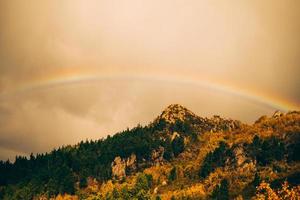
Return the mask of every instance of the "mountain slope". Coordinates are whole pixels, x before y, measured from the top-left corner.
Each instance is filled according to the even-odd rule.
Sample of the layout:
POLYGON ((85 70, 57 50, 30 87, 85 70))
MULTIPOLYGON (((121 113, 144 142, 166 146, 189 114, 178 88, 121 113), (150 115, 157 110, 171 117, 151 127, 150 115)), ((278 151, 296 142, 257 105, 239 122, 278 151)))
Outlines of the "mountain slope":
MULTIPOLYGON (((92 199, 185 199, 225 199, 242 198, 246 199, 255 198, 256 191, 255 187, 265 182, 270 183, 272 188, 278 188, 286 179, 291 186, 299 185, 300 169, 299 157, 300 143, 300 112, 290 112, 285 114, 277 112, 271 117, 263 116, 252 125, 244 124, 236 120, 226 119, 216 116, 209 118, 202 118, 180 105, 174 104, 166 108, 152 123, 144 127, 139 126, 96 141, 81 142, 74 146, 66 146, 43 155, 33 155, 28 159, 24 157, 17 157, 15 163, 5 162, 0 162, 0 199, 41 199, 55 198, 92 199)), ((299 190, 294 194, 299 195, 299 190)))

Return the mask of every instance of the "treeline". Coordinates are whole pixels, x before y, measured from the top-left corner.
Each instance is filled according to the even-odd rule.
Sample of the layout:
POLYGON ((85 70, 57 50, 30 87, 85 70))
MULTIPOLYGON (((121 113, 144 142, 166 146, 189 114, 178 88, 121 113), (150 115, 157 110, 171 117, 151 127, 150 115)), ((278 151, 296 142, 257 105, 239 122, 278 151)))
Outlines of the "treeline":
MULTIPOLYGON (((87 177, 94 177, 100 182, 105 181, 111 178, 111 164, 115 157, 119 156, 123 158, 129 157, 133 152, 137 157, 137 162, 150 161, 152 151, 160 146, 165 148, 164 158, 169 160, 176 156, 184 150, 184 141, 182 136, 178 137, 171 141, 169 137, 163 139, 161 134, 168 124, 161 119, 159 122, 146 127, 138 126, 130 130, 128 129, 113 136, 109 136, 105 139, 101 139, 96 141, 83 141, 76 145, 63 147, 56 149, 49 153, 35 155, 31 154, 29 158, 20 156, 16 156, 15 163, 0 161, 0 199, 29 199, 38 194, 43 194, 49 197, 65 193, 74 194, 76 182, 79 182, 82 187, 86 186, 87 177)), ((181 126, 183 131, 176 127, 176 130, 186 134, 189 129, 185 126, 181 126)))

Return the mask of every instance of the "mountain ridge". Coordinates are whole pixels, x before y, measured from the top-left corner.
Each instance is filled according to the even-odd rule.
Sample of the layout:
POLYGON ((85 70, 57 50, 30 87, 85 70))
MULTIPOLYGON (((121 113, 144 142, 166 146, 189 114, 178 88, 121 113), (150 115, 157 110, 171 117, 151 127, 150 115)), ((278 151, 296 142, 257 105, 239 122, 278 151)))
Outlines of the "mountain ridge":
MULTIPOLYGON (((128 129, 103 139, 81 142, 76 145, 59 148, 45 154, 32 155, 28 158, 24 157, 17 157, 14 163, 0 161, 0 199, 143 199, 232 199, 236 198, 255 199, 259 192, 255 187, 265 183, 271 184, 271 189, 278 188, 285 179, 289 181, 290 187, 299 186, 300 165, 299 161, 300 127, 300 111, 284 113, 275 112, 272 117, 262 116, 252 125, 244 124, 237 120, 227 119, 216 116, 209 118, 200 117, 179 104, 171 104, 151 123, 146 126, 138 126, 132 129, 128 129)), ((300 196, 299 190, 295 189, 297 196, 300 196)))

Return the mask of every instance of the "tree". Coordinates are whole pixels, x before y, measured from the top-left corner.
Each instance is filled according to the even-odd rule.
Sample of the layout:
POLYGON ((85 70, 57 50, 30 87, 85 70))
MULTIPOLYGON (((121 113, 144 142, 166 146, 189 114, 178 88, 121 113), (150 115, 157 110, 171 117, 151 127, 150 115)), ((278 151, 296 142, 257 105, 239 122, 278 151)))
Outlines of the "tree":
POLYGON ((258 173, 256 172, 254 177, 253 184, 255 187, 259 186, 260 182, 261 184, 261 179, 258 173))
POLYGON ((51 178, 48 182, 47 185, 46 190, 47 188, 48 197, 52 197, 57 195, 59 190, 58 184, 57 181, 51 178))
POLYGON ((164 146, 165 152, 164 150, 163 158, 169 161, 172 159, 173 155, 173 151, 170 138, 167 138, 165 142, 164 141, 164 146))
POLYGON ((215 200, 229 200, 229 193, 228 189, 229 185, 227 180, 225 179, 223 179, 220 184, 216 186, 216 187, 212 193, 211 198, 215 200))
POLYGON ((161 120, 160 118, 157 124, 154 125, 156 126, 152 127, 156 130, 161 131, 166 127, 167 123, 165 120, 166 119, 161 118, 161 120))
POLYGON ((75 192, 75 178, 70 168, 69 168, 65 165, 64 165, 59 168, 56 168, 54 171, 53 178, 55 179, 56 183, 58 186, 58 193, 63 194, 67 193, 68 194, 74 194, 75 192))
POLYGON ((137 176, 137 180, 135 186, 136 190, 146 190, 146 191, 150 189, 151 188, 153 183, 153 179, 152 175, 141 173, 137 176))
POLYGON ((87 178, 85 177, 81 177, 79 181, 79 186, 80 188, 84 188, 87 187, 87 178))
POLYGON ((172 149, 175 157, 176 157, 181 153, 184 151, 184 137, 180 136, 178 137, 177 135, 173 140, 171 144, 172 145, 172 149))
POLYGON ((213 151, 208 153, 205 158, 199 172, 199 176, 203 178, 205 178, 213 171, 218 167, 224 167, 227 159, 228 158, 232 157, 232 151, 229 147, 225 142, 220 142, 219 147, 217 148, 213 151))
POLYGON ((16 200, 20 199, 25 200, 32 200, 34 196, 33 192, 34 192, 30 186, 31 185, 27 186, 21 188, 16 191, 12 198, 12 199, 16 199, 16 200))
POLYGON ((296 142, 289 145, 288 148, 288 160, 289 162, 296 161, 300 161, 300 153, 299 155, 300 149, 300 138, 296 138, 295 142, 296 140, 296 142))
POLYGON ((265 166, 275 160, 282 160, 284 157, 286 150, 283 142, 279 139, 275 137, 271 137, 264 140, 260 139, 258 136, 254 136, 252 143, 249 146, 248 150, 253 158, 257 160, 258 164, 265 166))
POLYGON ((170 180, 168 181, 173 181, 177 179, 177 170, 175 166, 171 169, 168 179, 170 180))

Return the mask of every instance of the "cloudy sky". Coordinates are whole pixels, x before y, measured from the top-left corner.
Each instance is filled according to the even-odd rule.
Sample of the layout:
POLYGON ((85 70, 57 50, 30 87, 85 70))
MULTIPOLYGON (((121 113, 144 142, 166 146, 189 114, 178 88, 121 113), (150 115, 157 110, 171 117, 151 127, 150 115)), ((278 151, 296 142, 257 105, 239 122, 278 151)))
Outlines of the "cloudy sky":
POLYGON ((63 1, 53 0, 44 1, 34 0, 1 0, 0 5, 0 159, 13 159, 16 154, 27 155, 31 152, 45 152, 64 144, 73 144, 86 139, 97 139, 135 125, 139 123, 146 124, 155 118, 167 106, 172 103, 182 104, 200 116, 209 117, 214 114, 237 119, 250 123, 262 115, 270 115, 276 110, 292 110, 300 108, 300 64, 300 0, 265 0, 224 1, 212 0, 207 1, 195 0, 91 0, 87 1, 67 0, 63 1))

